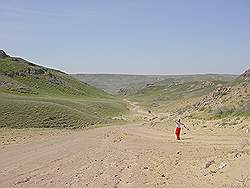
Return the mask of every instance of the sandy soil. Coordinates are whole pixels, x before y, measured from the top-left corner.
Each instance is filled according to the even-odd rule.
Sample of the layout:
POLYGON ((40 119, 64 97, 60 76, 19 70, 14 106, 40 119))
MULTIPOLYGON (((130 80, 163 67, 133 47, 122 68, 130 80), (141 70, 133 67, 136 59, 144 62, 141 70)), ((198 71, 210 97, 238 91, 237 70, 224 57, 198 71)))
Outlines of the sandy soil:
POLYGON ((250 157, 249 143, 245 143, 249 137, 225 136, 227 135, 215 136, 189 133, 183 136, 183 140, 176 142, 173 132, 157 130, 144 125, 126 125, 124 126, 118 126, 104 127, 88 130, 66 131, 55 130, 31 131, 1 131, 1 139, 6 141, 1 141, 0 158, 0 187, 177 187, 243 187, 244 182, 249 185, 248 179, 250 174, 250 157), (209 160, 214 161, 208 168, 204 167, 209 160), (6 140, 13 140, 13 137, 17 141, 7 142, 6 140), (219 165, 224 166, 220 170, 219 165))
POLYGON ((201 187, 226 187, 235 188, 250 187, 250 134, 227 129, 226 131, 222 129, 215 131, 208 129, 193 129, 185 134, 183 133, 181 141, 175 140, 174 127, 166 125, 164 129, 155 125, 154 121, 158 121, 160 116, 168 116, 168 114, 157 114, 158 118, 154 120, 155 114, 150 114, 138 107, 136 103, 131 103, 131 110, 134 117, 132 119, 144 119, 147 123, 128 123, 128 125, 102 127, 93 129, 85 130, 29 129, 20 130, 8 129, 0 129, 0 187, 74 187, 91 187, 95 188, 102 187, 168 187, 172 188, 201 187))

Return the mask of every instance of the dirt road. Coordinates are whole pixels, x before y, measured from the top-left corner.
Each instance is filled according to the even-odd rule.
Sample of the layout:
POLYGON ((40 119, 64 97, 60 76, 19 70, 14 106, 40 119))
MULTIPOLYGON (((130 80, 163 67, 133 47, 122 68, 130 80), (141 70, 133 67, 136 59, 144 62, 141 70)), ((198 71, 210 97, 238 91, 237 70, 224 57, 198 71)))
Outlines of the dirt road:
MULTIPOLYGON (((19 141, 28 137, 27 133, 18 134, 17 142, 1 145, 0 154, 0 187, 177 187, 235 187, 239 185, 243 185, 243 181, 247 182, 250 174, 249 172, 250 160, 249 146, 242 146, 242 138, 229 136, 206 136, 199 134, 191 135, 193 134, 184 135, 182 141, 176 141, 173 133, 159 130, 140 125, 120 126, 105 127, 87 130, 68 131, 48 130, 29 138, 27 141, 19 141), (205 165, 210 160, 214 160, 214 164, 205 169, 205 165), (223 161, 225 165, 220 170, 219 167, 223 161)), ((8 134, 5 133, 2 138, 7 138, 8 134)), ((11 136, 14 137, 15 133, 11 132, 11 136)))

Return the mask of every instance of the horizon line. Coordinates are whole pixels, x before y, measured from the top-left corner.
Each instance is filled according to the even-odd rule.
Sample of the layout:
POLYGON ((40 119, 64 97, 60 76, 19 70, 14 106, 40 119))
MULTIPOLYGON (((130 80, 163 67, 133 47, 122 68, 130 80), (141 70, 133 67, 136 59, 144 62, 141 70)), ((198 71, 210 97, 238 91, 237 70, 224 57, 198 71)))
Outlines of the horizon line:
POLYGON ((228 73, 214 72, 200 73, 202 72, 196 73, 169 73, 164 74, 160 73, 159 74, 155 73, 126 73, 117 72, 119 73, 108 72, 110 73, 104 72, 93 72, 71 73, 66 71, 59 68, 47 66, 42 63, 37 63, 31 60, 28 59, 30 58, 26 58, 16 55, 11 55, 8 53, 2 48, 2 50, 0 47, 0 51, 1 50, 11 57, 20 58, 32 63, 33 63, 37 65, 52 69, 58 70, 60 71, 71 75, 76 74, 81 74, 98 75, 129 75, 154 76, 184 76, 201 75, 219 75, 238 76, 245 72, 247 70, 244 70, 240 73, 228 73))
POLYGON ((217 73, 219 72, 213 73, 210 72, 206 73, 182 73, 184 74, 180 73, 181 74, 177 73, 165 74, 147 73, 114 73, 98 72, 85 72, 79 73, 81 72, 74 73, 70 73, 66 72, 67 74, 74 75, 80 74, 91 75, 130 75, 147 76, 184 76, 201 75, 220 75, 237 76, 241 74, 229 73, 217 73))

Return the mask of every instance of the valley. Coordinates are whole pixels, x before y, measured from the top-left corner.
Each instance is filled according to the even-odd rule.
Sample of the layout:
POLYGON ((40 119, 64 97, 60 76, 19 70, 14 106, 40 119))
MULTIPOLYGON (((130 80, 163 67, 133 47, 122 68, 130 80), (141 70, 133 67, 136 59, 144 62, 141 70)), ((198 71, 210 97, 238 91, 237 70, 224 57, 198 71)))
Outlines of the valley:
POLYGON ((46 68, 29 62, 21 58, 11 57, 1 51, 0 62, 0 154, 0 187, 171 187, 175 188, 190 187, 227 187, 234 188, 249 186, 250 144, 249 134, 250 114, 250 94, 249 70, 240 75, 183 75, 173 76, 93 75, 77 76, 72 76, 57 70, 46 68), (178 118, 190 129, 181 131, 181 141, 176 140, 174 131, 178 118))

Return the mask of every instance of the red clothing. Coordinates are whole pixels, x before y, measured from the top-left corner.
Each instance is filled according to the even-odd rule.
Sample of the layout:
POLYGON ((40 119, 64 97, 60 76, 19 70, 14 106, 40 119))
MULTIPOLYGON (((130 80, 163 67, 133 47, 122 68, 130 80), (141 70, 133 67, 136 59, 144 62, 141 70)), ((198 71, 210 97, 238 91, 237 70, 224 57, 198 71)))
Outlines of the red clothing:
POLYGON ((177 127, 176 128, 176 132, 175 133, 178 141, 179 139, 180 141, 180 136, 181 128, 177 127))

